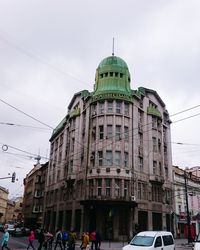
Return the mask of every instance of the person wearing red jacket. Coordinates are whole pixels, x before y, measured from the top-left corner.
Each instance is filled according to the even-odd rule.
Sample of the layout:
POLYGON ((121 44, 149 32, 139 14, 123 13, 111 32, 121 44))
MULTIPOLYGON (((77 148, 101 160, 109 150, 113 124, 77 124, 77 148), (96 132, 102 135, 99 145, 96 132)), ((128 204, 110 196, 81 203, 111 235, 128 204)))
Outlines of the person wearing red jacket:
POLYGON ((95 250, 97 250, 97 246, 96 237, 96 232, 97 231, 93 230, 90 235, 91 242, 92 242, 91 246, 91 250, 93 250, 94 245, 95 246, 95 250))
POLYGON ((35 236, 34 231, 31 231, 31 232, 28 238, 29 242, 28 246, 27 245, 27 250, 29 249, 29 247, 33 247, 31 248, 35 250, 35 249, 33 245, 33 241, 35 240, 35 236))

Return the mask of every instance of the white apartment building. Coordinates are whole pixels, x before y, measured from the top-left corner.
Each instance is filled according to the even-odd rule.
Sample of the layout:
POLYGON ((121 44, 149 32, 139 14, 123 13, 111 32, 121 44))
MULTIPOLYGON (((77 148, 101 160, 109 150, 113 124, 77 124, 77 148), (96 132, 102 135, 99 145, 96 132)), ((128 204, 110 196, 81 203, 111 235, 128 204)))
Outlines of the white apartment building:
POLYGON ((186 194, 187 192, 188 204, 188 210, 190 218, 192 234, 198 234, 200 231, 200 188, 199 181, 200 181, 199 177, 200 167, 187 168, 184 170, 176 166, 173 167, 174 177, 174 205, 175 203, 174 212, 174 218, 175 232, 177 237, 180 232, 180 237, 184 238, 187 237, 187 226, 188 228, 187 213, 186 194))

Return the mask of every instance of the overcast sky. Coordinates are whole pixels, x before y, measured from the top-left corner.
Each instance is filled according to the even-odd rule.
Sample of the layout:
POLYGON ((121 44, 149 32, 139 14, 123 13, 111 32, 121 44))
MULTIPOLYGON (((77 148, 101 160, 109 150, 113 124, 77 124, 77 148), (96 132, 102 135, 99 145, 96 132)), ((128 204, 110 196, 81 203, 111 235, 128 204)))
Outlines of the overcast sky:
MULTIPOLYGON (((0 0, 0 158, 0 177, 4 177, 15 171, 19 180, 12 184, 10 179, 0 181, 0 185, 9 188, 10 196, 22 194, 24 177, 32 168, 35 162, 33 154, 40 154, 44 157, 49 157, 49 141, 52 131, 48 127, 37 122, 14 109, 10 105, 32 116, 51 127, 55 127, 66 115, 69 102, 75 93, 85 89, 92 90, 95 78, 95 71, 101 60, 112 54, 112 39, 115 38, 115 55, 121 57, 127 62, 131 76, 131 88, 136 89, 141 86, 156 90, 164 102, 170 115, 200 105, 200 48, 200 25, 200 0, 125 0, 121 1, 107 0, 86 0, 82 1, 54 0, 0 0), (31 127, 5 125, 4 123, 12 123, 31 127), (8 145, 8 150, 4 152, 1 145, 8 145)), ((171 124, 173 157, 173 164, 183 168, 200 165, 200 135, 199 128, 200 116, 193 116, 200 113, 200 106, 178 115, 170 116, 173 122, 190 116, 194 117, 171 124)), ((42 158, 41 163, 46 161, 42 158)))

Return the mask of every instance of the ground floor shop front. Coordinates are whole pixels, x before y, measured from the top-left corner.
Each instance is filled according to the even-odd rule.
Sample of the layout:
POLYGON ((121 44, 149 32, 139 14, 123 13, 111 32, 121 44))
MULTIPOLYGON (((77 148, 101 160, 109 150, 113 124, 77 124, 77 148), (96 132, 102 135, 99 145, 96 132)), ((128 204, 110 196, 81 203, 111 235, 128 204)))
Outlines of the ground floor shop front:
POLYGON ((82 232, 86 231, 90 232, 93 230, 99 231, 101 235, 103 240, 118 240, 123 241, 128 240, 136 233, 140 231, 149 230, 165 230, 172 231, 172 226, 173 222, 170 214, 162 212, 147 210, 140 210, 135 202, 116 202, 94 201, 87 201, 89 200, 78 203, 72 202, 66 206, 59 206, 48 208, 45 213, 44 218, 44 227, 49 230, 53 232, 58 228, 64 229, 69 231, 74 229, 77 233, 78 237, 82 236, 82 232))

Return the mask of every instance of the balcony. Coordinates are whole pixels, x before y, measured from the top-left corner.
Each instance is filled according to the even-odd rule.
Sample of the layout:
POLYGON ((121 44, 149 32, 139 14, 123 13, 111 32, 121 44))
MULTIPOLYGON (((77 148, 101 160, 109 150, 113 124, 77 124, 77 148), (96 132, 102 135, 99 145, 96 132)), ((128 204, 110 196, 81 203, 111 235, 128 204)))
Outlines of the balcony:
POLYGON ((137 202, 136 201, 135 196, 119 196, 113 197, 104 195, 100 196, 89 195, 85 197, 79 202, 83 205, 88 206, 94 206, 92 207, 99 206, 108 206, 112 205, 113 206, 122 206, 135 207, 137 206, 137 202))
POLYGON ((155 175, 150 175, 149 181, 153 182, 162 183, 163 185, 164 181, 164 177, 163 176, 155 175))

